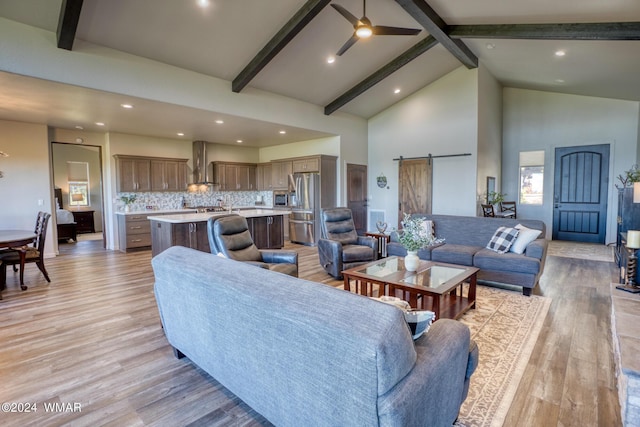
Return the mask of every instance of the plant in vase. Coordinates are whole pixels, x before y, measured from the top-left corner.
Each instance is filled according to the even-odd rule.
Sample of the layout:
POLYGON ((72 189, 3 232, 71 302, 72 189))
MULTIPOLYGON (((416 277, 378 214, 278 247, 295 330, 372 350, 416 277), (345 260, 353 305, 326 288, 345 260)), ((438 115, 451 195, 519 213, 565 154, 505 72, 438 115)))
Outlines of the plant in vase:
POLYGON ((131 195, 125 195, 120 197, 120 200, 125 204, 124 211, 129 213, 130 209, 130 205, 136 200, 137 196, 135 194, 131 195))
POLYGON ((492 191, 488 193, 488 203, 492 205, 496 206, 505 201, 505 199, 506 193, 502 193, 494 191, 492 191))
POLYGON ((398 241, 404 246, 407 251, 407 255, 405 258, 405 268, 409 271, 416 271, 419 262, 419 258, 417 254, 418 250, 443 242, 445 239, 438 239, 434 237, 430 230, 426 227, 426 223, 424 219, 419 217, 413 217, 409 214, 405 213, 402 222, 401 220, 402 229, 398 231, 398 241))

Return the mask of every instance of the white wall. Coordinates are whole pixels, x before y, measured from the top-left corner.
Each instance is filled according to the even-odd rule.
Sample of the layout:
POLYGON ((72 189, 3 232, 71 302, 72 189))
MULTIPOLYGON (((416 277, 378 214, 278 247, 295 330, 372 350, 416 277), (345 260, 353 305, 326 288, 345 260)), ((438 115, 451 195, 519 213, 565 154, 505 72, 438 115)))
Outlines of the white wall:
MULTIPOLYGON (((478 116, 477 181, 477 214, 481 215, 480 203, 486 203, 487 177, 491 176, 496 178, 496 189, 500 191, 501 185, 502 147, 502 86, 486 68, 481 61, 478 71, 478 116)), ((516 200, 516 195, 509 195, 508 200, 516 200)))
POLYGON ((547 224, 547 236, 551 237, 553 209, 553 179, 555 148, 560 147, 600 144, 610 144, 610 163, 607 234, 606 242, 615 242, 617 202, 615 187, 616 176, 631 167, 638 157, 639 102, 635 102, 510 88, 505 88, 503 92, 504 113, 503 136, 504 140, 502 173, 503 181, 502 190, 514 195, 518 194, 519 171, 519 151, 545 150, 544 200, 542 206, 530 206, 518 205, 518 217, 541 219, 547 224))
MULTIPOLYGON (((53 184, 50 169, 49 150, 46 125, 31 124, 0 120, 0 151, 7 153, 10 157, 0 157, 0 170, 5 175, 0 180, 0 229, 34 229, 38 212, 42 210, 49 213, 55 212, 53 198, 53 184)), ((53 220, 49 220, 47 235, 45 242, 45 257, 54 256, 53 233, 53 220)))
POLYGON ((398 162, 392 159, 402 156, 406 158, 426 156, 430 153, 434 156, 467 153, 471 156, 434 159, 433 176, 433 213, 439 214, 476 215, 478 112, 478 71, 461 67, 422 89, 369 120, 369 153, 368 157, 370 209, 386 210, 386 220, 392 227, 398 225, 398 162), (389 189, 380 189, 376 183, 376 177, 382 173, 387 177, 389 189))

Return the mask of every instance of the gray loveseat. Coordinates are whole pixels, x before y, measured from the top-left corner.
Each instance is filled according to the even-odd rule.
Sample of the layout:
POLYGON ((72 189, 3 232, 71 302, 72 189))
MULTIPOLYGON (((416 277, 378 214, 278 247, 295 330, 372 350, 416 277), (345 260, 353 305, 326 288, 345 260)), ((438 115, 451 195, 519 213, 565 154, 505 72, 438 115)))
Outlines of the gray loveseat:
MULTIPOLYGON (((429 249, 423 249, 418 252, 420 259, 479 267, 478 280, 489 282, 503 283, 522 286, 524 295, 530 295, 543 272, 546 256, 548 242, 545 238, 545 225, 543 221, 535 220, 500 218, 472 217, 445 215, 413 214, 433 221, 437 237, 445 239, 444 243, 429 249), (540 236, 528 245, 522 255, 511 252, 501 254, 486 248, 494 233, 500 226, 513 227, 520 223, 527 228, 541 230, 540 236)), ((406 250, 397 240, 397 236, 392 233, 391 241, 387 247, 387 255, 406 256, 406 250)))
POLYGON ((152 259, 155 278, 155 294, 165 334, 177 357, 185 356, 274 424, 280 426, 451 426, 467 393, 470 377, 477 365, 478 351, 466 326, 456 321, 445 319, 438 320, 414 343, 401 311, 393 306, 325 285, 304 280, 184 247, 172 247, 152 259))

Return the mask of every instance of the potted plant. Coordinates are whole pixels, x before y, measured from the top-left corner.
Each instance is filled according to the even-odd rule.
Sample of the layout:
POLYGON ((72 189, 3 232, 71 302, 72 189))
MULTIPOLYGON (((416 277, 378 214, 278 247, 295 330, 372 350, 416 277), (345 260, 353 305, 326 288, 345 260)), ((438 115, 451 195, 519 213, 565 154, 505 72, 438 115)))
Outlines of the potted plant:
POLYGON ((494 191, 490 191, 488 194, 488 203, 494 205, 494 206, 498 205, 503 202, 504 202, 506 194, 507 193, 503 193, 494 191))
POLYGON ((131 195, 125 195, 120 197, 120 200, 125 204, 124 211, 129 213, 130 209, 130 205, 136 200, 137 196, 135 194, 131 195))
POLYGON ((425 219, 418 217, 413 217, 409 214, 405 213, 402 222, 401 220, 402 229, 398 231, 398 241, 404 246, 407 251, 407 255, 405 258, 405 268, 409 271, 416 271, 419 260, 417 253, 419 249, 426 248, 435 244, 440 243, 445 240, 435 238, 425 225, 425 219))

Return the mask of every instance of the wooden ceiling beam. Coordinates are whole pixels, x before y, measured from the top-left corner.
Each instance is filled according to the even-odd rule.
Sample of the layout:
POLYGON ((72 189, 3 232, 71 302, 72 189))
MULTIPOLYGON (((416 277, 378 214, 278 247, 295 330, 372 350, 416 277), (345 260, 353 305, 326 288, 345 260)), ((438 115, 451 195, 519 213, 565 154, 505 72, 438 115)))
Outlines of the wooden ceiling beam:
POLYGON ((436 12, 423 0, 394 0, 401 6, 441 44, 448 50, 461 62, 468 68, 476 68, 478 65, 478 59, 468 47, 460 39, 452 39, 448 33, 448 26, 436 12))
POLYGON ((411 61, 438 44, 438 41, 432 36, 428 36, 391 61, 337 98, 325 107, 324 111, 325 115, 329 115, 369 89, 411 61))
POLYGON ((83 3, 83 0, 63 0, 61 6, 57 30, 57 47, 68 50, 72 50, 73 45, 83 3))
POLYGON ((331 0, 308 0, 262 49, 237 76, 232 82, 232 91, 238 93, 296 36, 319 12, 331 2, 331 0))
POLYGON ((452 25, 448 27, 450 37, 454 39, 469 38, 508 39, 570 40, 640 40, 640 22, 611 22, 607 23, 576 23, 544 24, 509 24, 487 25, 452 25))

